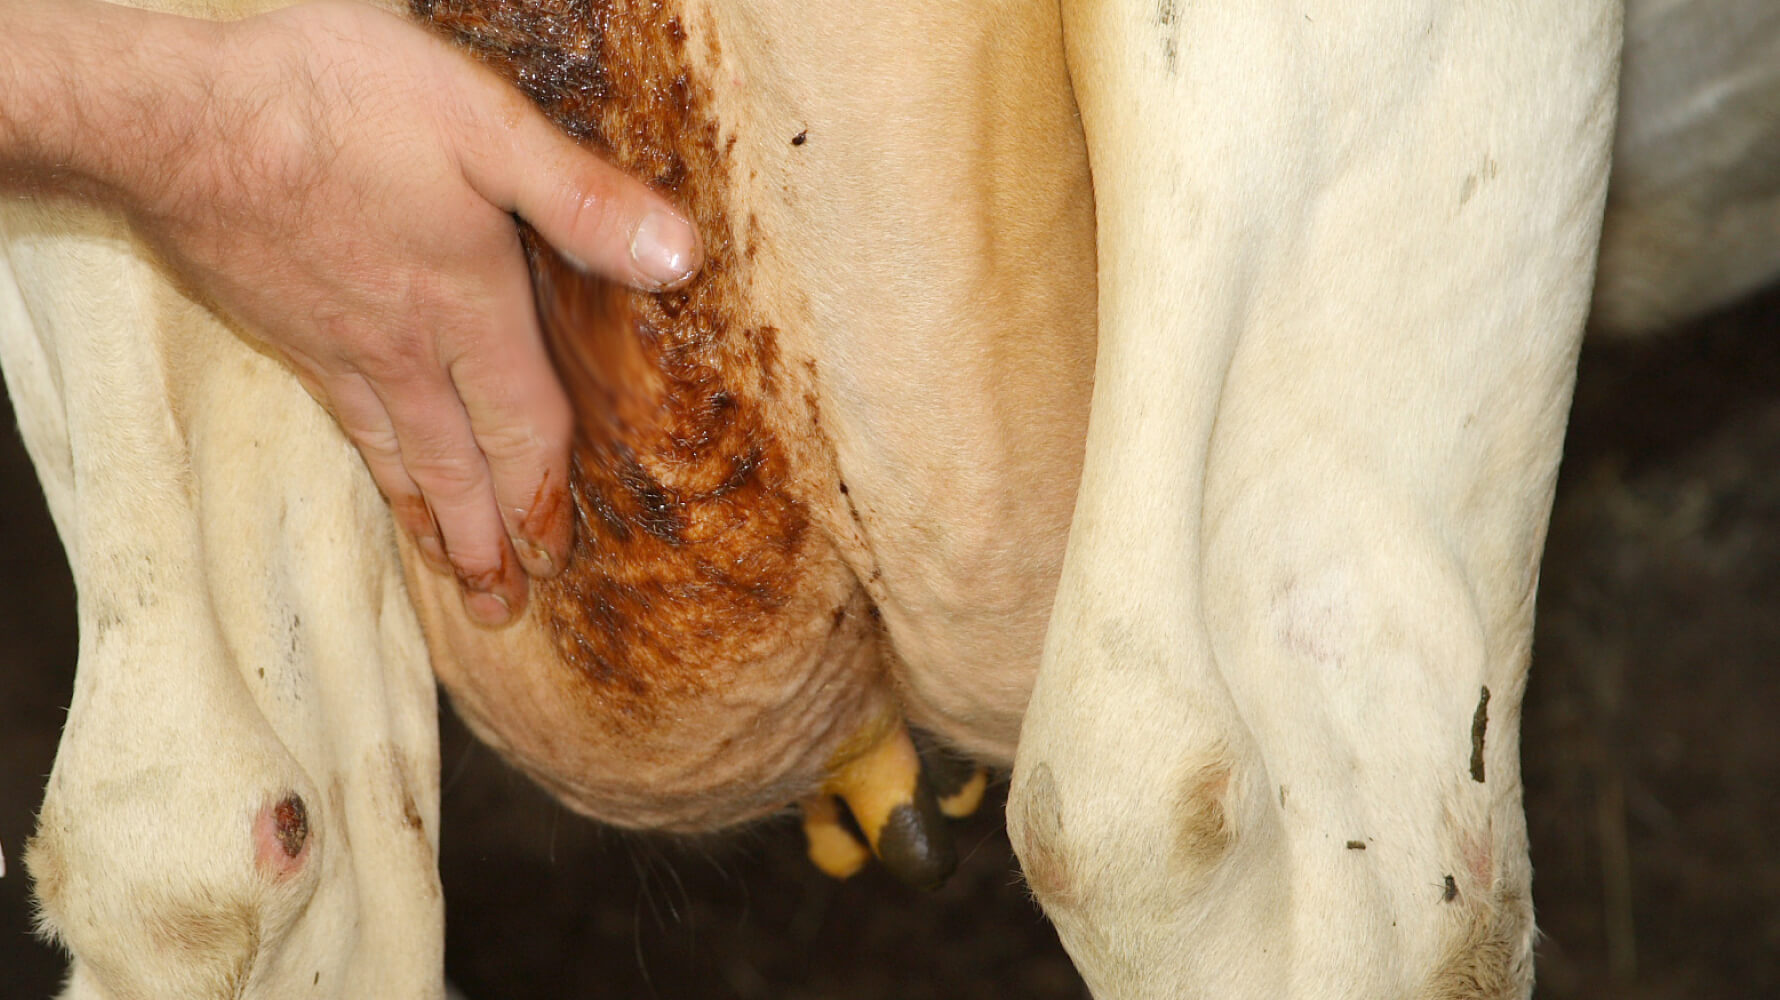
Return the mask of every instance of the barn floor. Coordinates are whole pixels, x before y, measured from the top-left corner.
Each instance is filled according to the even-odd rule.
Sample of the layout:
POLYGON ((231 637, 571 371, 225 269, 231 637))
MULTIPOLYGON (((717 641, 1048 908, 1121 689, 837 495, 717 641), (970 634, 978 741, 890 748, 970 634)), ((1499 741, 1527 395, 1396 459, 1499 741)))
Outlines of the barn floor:
MULTIPOLYGON (((1780 293, 1720 317, 1693 334, 1642 346, 1592 344, 1585 354, 1565 471, 1543 581, 1533 677, 1525 720, 1525 771, 1541 928, 1539 997, 1651 1000, 1780 996, 1780 689, 1780 293)), ((696 843, 669 843, 597 829, 553 806, 447 722, 443 872, 449 903, 450 973, 472 998, 928 998, 1085 997, 1085 991, 1019 885, 996 810, 962 828, 963 870, 933 897, 908 892, 876 872, 837 886, 807 868, 795 828, 787 823, 696 843)), ((0 601, 0 838, 13 869, 0 884, 0 1000, 48 997, 58 980, 59 959, 28 939, 25 883, 16 865, 53 751, 75 657, 71 596, 62 558, 15 434, 0 433, 0 577, 17 604, 0 601)))

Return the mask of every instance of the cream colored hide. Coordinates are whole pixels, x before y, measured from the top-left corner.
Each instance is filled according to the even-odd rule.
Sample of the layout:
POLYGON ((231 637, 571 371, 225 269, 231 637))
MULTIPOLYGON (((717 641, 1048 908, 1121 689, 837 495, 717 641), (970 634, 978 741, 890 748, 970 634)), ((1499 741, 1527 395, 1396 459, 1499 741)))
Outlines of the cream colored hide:
MULTIPOLYGON (((693 6, 691 45, 716 32, 730 73, 719 110, 764 178, 748 192, 768 233, 758 292, 793 318, 783 335, 816 359, 823 427, 863 516, 860 534, 910 718, 992 760, 1018 753, 1008 821, 1032 887, 1098 997, 1508 998, 1530 989, 1531 901, 1516 744, 1538 560, 1595 255, 1613 128, 1622 11, 1605 0, 1544 4, 1160 2, 1025 3, 834 5, 728 0, 693 6), (1099 366, 1093 360, 1092 209, 1098 209, 1099 366), (810 133, 794 169, 780 156, 800 128, 810 133)), ((82 646, 75 695, 30 860, 47 921, 74 954, 69 1000, 441 996, 434 691, 384 506, 350 447, 286 372, 177 292, 115 219, 68 204, 0 206, 0 360, 79 585, 82 646)), ((1718 162, 1775 148, 1774 135, 1714 114, 1772 107, 1775 24, 1764 0, 1685 5, 1649 0, 1628 23, 1653 25, 1652 53, 1693 59, 1706 24, 1742 16, 1740 64, 1633 71, 1615 217, 1636 233, 1646 197, 1719 220, 1659 252, 1686 256, 1771 196, 1771 175, 1718 162), (1675 162, 1663 136, 1724 153, 1675 162), (1637 118, 1646 94, 1663 121, 1637 118)), ((1652 239, 1627 236, 1609 300, 1629 316, 1702 308, 1768 274, 1659 283, 1637 267, 1652 239)))
POLYGON ((1065 4, 1066 49, 1091 155, 1098 217, 1100 340, 1086 461, 1050 632, 1019 746, 1007 819, 1029 882, 1097 997, 1506 998, 1531 992, 1534 928, 1517 750, 1538 568, 1608 179, 1623 25, 1631 25, 1626 112, 1600 301, 1609 325, 1646 328, 1727 300, 1780 271, 1780 11, 1765 1, 1560 4, 1108 2, 1065 4))
POLYGON ((1618 5, 1591 0, 1541 6, 1415 2, 1286 5, 1239 0, 1204 5, 1087 3, 1066 9, 1067 52, 1092 158, 1099 221, 1100 341, 1087 454, 1063 575, 1014 773, 1008 823, 1030 883, 1098 997, 1514 997, 1530 990, 1533 925, 1515 729, 1527 667, 1533 598, 1607 180, 1621 22, 1618 5))
POLYGON ((72 702, 28 861, 47 922, 75 956, 66 998, 440 997, 443 909, 436 867, 438 771, 434 684, 395 553, 390 520, 356 453, 286 371, 180 295, 145 261, 121 223, 69 205, 9 203, 0 219, 0 341, 7 383, 77 581, 80 655, 72 702))

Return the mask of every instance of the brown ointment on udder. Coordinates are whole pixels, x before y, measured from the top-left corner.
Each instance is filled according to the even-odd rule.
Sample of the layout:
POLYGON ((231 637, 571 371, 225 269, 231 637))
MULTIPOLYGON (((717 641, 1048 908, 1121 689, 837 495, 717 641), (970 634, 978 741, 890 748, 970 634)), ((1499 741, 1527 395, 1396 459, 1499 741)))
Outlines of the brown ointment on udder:
MULTIPOLYGON (((415 12, 527 92, 564 130, 682 205, 700 229, 707 258, 698 276, 682 289, 655 294, 632 292, 575 271, 531 232, 524 233, 542 327, 578 417, 569 492, 578 533, 570 564, 557 578, 539 581, 521 620, 502 630, 483 629, 466 619, 454 589, 409 545, 404 556, 415 605, 427 629, 435 673, 472 729, 572 808, 616 824, 694 831, 756 818, 816 792, 859 742, 856 735, 899 715, 870 601, 834 546, 832 525, 845 525, 831 451, 819 437, 805 330, 777 321, 752 245, 770 245, 770 233, 751 216, 738 160, 760 150, 748 142, 751 108, 727 93, 742 124, 719 125, 705 80, 719 77, 713 27, 702 20, 688 33, 676 8, 647 0, 416 0, 415 12)), ((760 139, 783 156, 777 127, 760 139)))
MULTIPOLYGON (((530 232, 525 233, 543 328, 579 418, 571 481, 577 533, 571 564, 558 578, 536 583, 537 612, 604 725, 637 732, 679 712, 677 706, 729 684, 759 660, 779 654, 813 564, 829 574, 838 563, 793 487, 793 467, 769 414, 780 412, 776 330, 753 314, 745 293, 746 256, 737 245, 730 218, 732 138, 724 140, 689 55, 686 33, 673 7, 646 0, 591 3, 568 0, 414 0, 414 11, 524 90, 566 131, 685 208, 701 231, 707 262, 689 286, 655 295, 629 291, 574 270, 530 232)), ((714 59, 714 40, 701 50, 714 59)))
POLYGON ((604 701, 623 716, 643 723, 666 702, 700 694, 727 678, 725 668, 761 654, 784 632, 776 619, 799 586, 813 539, 807 510, 789 491, 787 459, 762 419, 759 382, 771 331, 753 328, 731 337, 707 283, 664 296, 636 297, 573 275, 555 255, 534 249, 541 312, 580 419, 570 490, 576 507, 577 540, 570 566, 559 578, 541 583, 537 594, 565 661, 575 666, 604 701), (572 340, 564 330, 590 331, 572 340))

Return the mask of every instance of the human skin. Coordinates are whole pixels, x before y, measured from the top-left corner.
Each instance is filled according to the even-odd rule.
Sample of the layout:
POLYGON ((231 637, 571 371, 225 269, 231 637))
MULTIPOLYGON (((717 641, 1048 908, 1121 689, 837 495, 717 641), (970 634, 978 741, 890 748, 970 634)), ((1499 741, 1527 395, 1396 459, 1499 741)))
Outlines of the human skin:
POLYGON ((117 207, 189 287, 284 360, 345 430, 433 570, 456 574, 470 618, 497 627, 520 612, 530 576, 553 576, 567 561, 573 528, 566 496, 572 415, 540 337, 515 215, 584 268, 637 288, 660 289, 686 281, 702 262, 697 232, 671 204, 558 133, 519 93, 426 32, 386 12, 353 3, 313 3, 231 22, 212 22, 82 0, 0 0, 0 192, 81 196, 117 207))

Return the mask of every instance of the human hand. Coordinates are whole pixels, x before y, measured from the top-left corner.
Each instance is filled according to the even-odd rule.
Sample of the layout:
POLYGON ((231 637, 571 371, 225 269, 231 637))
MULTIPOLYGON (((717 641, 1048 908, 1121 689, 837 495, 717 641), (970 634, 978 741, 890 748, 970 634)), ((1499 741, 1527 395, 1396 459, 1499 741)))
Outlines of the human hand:
POLYGON ((170 169, 133 181, 131 205, 139 226, 179 272, 288 362, 356 444, 400 522, 434 569, 456 573, 472 620, 498 626, 520 612, 530 575, 549 576, 565 565, 574 528, 566 489, 573 416, 540 337, 513 212, 572 260, 620 282, 653 290, 688 280, 701 260, 694 227, 661 198, 563 136, 515 90, 417 27, 367 6, 321 2, 216 26, 200 105, 191 114, 170 169))

